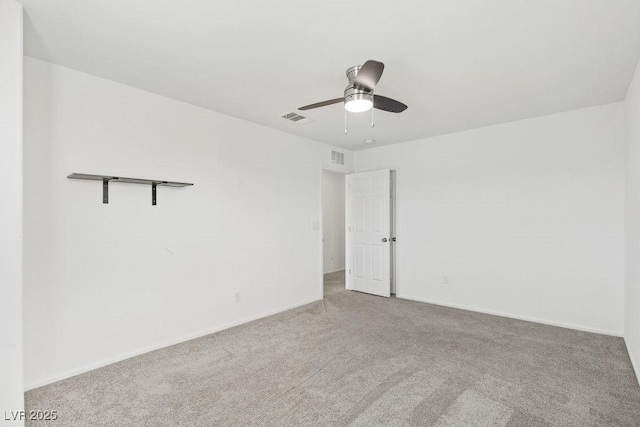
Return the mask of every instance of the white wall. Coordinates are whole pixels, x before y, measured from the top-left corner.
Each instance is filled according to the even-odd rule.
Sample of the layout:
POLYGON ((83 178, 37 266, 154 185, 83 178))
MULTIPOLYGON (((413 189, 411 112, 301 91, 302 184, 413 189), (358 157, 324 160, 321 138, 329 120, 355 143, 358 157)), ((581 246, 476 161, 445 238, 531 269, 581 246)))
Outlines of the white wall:
POLYGON ((323 261, 324 273, 334 272, 344 269, 345 265, 345 175, 337 173, 326 172, 323 172, 322 191, 323 215, 323 261))
MULTIPOLYGON (((328 146, 30 58, 25 58, 25 375, 28 389, 119 359, 321 298, 321 253, 320 218, 321 168, 332 168, 328 146), (194 182, 193 188, 158 188, 158 206, 151 206, 150 187, 111 183, 109 205, 101 204, 101 183, 66 179, 71 172, 95 173, 194 182), (242 303, 234 303, 235 292, 241 292, 242 303)), ((344 170, 351 169, 352 153, 346 153, 344 170)))
POLYGON ((0 413, 3 420, 7 417, 12 418, 11 411, 23 411, 23 371, 22 366, 23 350, 22 336, 23 332, 22 317, 22 195, 23 188, 22 169, 22 58, 23 53, 22 26, 22 6, 12 0, 0 0, 0 195, 0 413))
POLYGON ((364 151, 356 152, 354 162, 357 171, 385 168, 397 169, 397 292, 400 297, 617 335, 623 333, 624 181, 624 107, 621 102, 364 151), (442 275, 448 276, 449 285, 443 285, 442 275))
POLYGON ((625 341, 638 377, 640 380, 640 63, 627 93, 625 102, 626 112, 627 161, 626 168, 627 177, 626 186, 626 202, 625 206, 626 220, 626 280, 625 341))

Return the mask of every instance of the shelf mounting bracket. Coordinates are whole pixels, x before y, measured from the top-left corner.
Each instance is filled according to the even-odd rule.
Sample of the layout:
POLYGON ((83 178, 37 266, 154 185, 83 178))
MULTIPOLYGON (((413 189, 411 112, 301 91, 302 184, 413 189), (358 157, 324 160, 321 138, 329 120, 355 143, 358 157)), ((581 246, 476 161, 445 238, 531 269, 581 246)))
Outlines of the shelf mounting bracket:
POLYGON ((103 179, 103 204, 108 204, 109 188, 108 183, 109 185, 109 179, 105 179, 107 178, 103 179))

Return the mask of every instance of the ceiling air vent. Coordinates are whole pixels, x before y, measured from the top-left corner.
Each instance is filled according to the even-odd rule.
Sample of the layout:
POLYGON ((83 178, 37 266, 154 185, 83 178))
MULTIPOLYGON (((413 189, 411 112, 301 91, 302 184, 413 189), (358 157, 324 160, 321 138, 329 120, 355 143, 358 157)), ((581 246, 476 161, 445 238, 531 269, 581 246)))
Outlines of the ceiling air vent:
POLYGON ((298 124, 303 124, 311 122, 312 120, 307 117, 298 114, 293 112, 289 112, 281 115, 281 117, 287 120, 294 122, 298 124))
POLYGON ((331 153, 331 162, 335 164, 342 165, 344 165, 344 153, 332 150, 331 153))

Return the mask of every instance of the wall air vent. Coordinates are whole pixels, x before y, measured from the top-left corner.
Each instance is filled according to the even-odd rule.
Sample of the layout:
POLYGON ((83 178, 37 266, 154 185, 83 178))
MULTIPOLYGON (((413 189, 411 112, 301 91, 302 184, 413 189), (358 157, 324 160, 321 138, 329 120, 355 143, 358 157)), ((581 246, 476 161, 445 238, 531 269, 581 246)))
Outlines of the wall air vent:
POLYGON ((298 124, 303 124, 311 122, 312 120, 307 117, 301 115, 293 112, 289 112, 281 115, 281 117, 287 120, 294 122, 298 124))
POLYGON ((331 153, 331 161, 333 164, 344 165, 344 154, 345 153, 332 150, 331 153))

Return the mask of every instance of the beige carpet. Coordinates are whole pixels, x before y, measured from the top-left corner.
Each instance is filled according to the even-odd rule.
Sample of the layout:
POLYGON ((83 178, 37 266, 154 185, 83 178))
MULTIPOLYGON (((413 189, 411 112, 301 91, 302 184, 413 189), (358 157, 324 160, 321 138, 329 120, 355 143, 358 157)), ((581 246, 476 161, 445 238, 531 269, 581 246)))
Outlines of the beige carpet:
POLYGON ((325 277, 325 300, 185 343, 140 356, 25 393, 27 409, 57 409, 60 417, 52 426, 88 426, 343 425, 526 426, 560 425, 565 426, 640 425, 640 389, 621 339, 402 300, 382 298, 343 290, 344 273, 334 273, 325 277))

